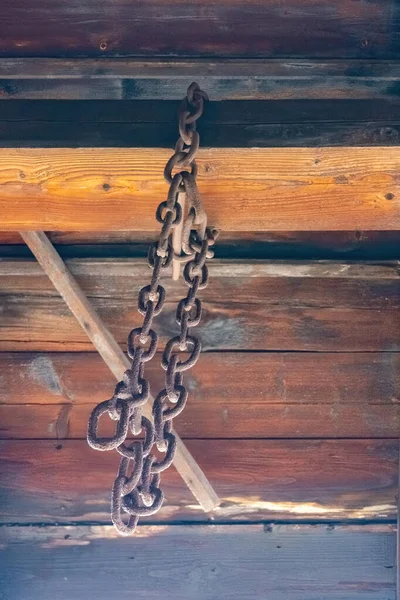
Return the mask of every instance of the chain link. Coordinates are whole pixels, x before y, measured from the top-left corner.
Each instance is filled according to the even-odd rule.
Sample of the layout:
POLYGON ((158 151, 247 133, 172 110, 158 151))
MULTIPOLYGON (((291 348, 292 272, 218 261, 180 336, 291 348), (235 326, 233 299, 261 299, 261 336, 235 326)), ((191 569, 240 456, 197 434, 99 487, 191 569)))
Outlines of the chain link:
POLYGON ((172 419, 181 413, 187 403, 188 393, 183 383, 183 373, 197 362, 201 349, 200 341, 191 332, 201 321, 202 305, 196 293, 207 286, 209 277, 206 260, 214 256, 212 248, 219 232, 207 228, 207 218, 196 183, 197 167, 195 160, 199 147, 200 138, 196 128, 196 121, 201 117, 207 96, 196 83, 191 83, 179 111, 179 137, 173 155, 166 164, 164 176, 170 187, 166 201, 160 203, 156 212, 156 219, 162 226, 158 241, 151 245, 148 255, 149 266, 153 269, 150 284, 142 288, 138 297, 138 311, 143 317, 142 325, 133 329, 128 336, 128 355, 132 363, 116 387, 112 398, 96 406, 89 419, 87 440, 92 448, 102 451, 116 449, 121 458, 111 497, 111 516, 116 529, 123 535, 130 535, 136 528, 139 517, 152 515, 160 509, 164 498, 160 485, 160 474, 172 464, 176 450, 176 439, 172 429, 172 419), (162 313, 165 302, 165 290, 160 281, 162 275, 170 266, 173 258, 185 263, 183 276, 188 288, 187 296, 179 302, 176 313, 176 321, 180 327, 179 335, 172 337, 166 345, 162 357, 162 366, 165 371, 165 386, 155 398, 152 411, 154 423, 142 415, 142 408, 150 399, 150 385, 144 374, 145 364, 153 358, 157 350, 158 336, 153 327, 153 319, 162 313), (114 436, 106 438, 98 436, 99 420, 106 413, 116 422, 114 436), (183 221, 182 246, 184 256, 174 255, 172 240, 173 229, 183 221), (179 192, 185 192, 188 202, 188 215, 183 215, 178 199, 179 192), (127 444, 128 434, 137 437, 143 433, 144 437, 127 444), (180 170, 173 175, 174 168, 180 170))

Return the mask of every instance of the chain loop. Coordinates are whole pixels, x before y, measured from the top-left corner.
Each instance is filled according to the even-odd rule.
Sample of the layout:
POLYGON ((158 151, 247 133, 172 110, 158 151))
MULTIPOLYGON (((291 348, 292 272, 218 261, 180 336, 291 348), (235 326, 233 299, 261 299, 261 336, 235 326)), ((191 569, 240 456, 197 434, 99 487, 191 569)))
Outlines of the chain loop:
POLYGON ((129 535, 135 530, 139 517, 153 515, 160 509, 165 497, 160 487, 160 474, 172 464, 176 450, 176 438, 172 430, 172 420, 182 412, 187 402, 188 393, 183 383, 183 372, 195 365, 201 350, 200 342, 190 331, 200 323, 202 312, 201 302, 196 293, 207 286, 209 277, 206 260, 213 257, 212 247, 218 234, 216 230, 207 229, 207 218, 196 183, 197 169, 196 158, 199 148, 200 138, 196 128, 196 122, 202 114, 207 95, 194 83, 189 86, 186 97, 181 104, 179 116, 179 138, 175 146, 175 152, 165 165, 164 176, 170 186, 166 200, 160 203, 156 211, 156 219, 161 225, 159 239, 149 247, 148 262, 152 270, 151 282, 140 290, 138 297, 138 311, 143 317, 142 325, 133 329, 128 336, 128 355, 132 363, 118 384, 111 399, 101 403, 93 410, 89 420, 87 438, 91 447, 102 451, 116 449, 121 457, 118 472, 112 489, 111 510, 112 521, 121 535, 129 535), (150 398, 150 386, 144 375, 145 365, 157 352, 158 336, 153 327, 153 319, 162 313, 165 303, 165 288, 160 284, 161 274, 169 268, 174 258, 185 263, 184 279, 188 287, 187 295, 177 304, 176 321, 180 329, 179 334, 169 340, 162 355, 162 366, 165 371, 165 386, 154 400, 152 412, 154 423, 142 415, 142 408, 150 398), (101 437, 98 432, 99 420, 106 412, 116 423, 113 437, 101 437), (183 222, 182 257, 175 257, 172 242, 173 229, 183 222), (186 193, 188 209, 184 216, 178 197, 181 192, 186 193), (127 442, 129 432, 137 439, 127 442), (155 447, 162 456, 154 455, 155 447))

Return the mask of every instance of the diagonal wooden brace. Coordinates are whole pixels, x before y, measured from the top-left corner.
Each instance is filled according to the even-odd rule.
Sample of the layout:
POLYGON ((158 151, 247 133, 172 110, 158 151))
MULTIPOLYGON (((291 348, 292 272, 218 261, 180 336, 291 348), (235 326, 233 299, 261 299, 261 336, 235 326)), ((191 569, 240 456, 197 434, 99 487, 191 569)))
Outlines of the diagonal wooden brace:
MULTIPOLYGON (((130 362, 123 352, 90 303, 63 261, 43 231, 22 231, 20 234, 57 290, 60 294, 117 380, 120 381, 126 369, 130 366, 130 362)), ((204 510, 210 512, 219 506, 220 500, 201 469, 192 456, 180 438, 176 436, 177 446, 174 465, 184 481, 204 510)), ((143 410, 147 417, 152 418, 150 406, 146 405, 143 410)))

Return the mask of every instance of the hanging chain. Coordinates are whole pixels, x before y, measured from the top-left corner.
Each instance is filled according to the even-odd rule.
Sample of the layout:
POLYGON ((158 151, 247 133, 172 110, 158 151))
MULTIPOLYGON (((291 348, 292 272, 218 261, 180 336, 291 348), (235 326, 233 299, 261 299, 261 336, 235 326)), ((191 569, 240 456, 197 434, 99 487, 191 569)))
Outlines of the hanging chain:
POLYGON ((158 241, 151 245, 148 256, 149 265, 152 269, 151 283, 140 290, 138 300, 138 311, 143 317, 143 324, 130 332, 128 339, 128 355, 132 363, 116 387, 112 398, 97 405, 90 415, 87 438, 90 447, 103 451, 115 449, 121 456, 118 472, 112 489, 111 514, 114 525, 123 536, 134 532, 140 516, 148 516, 158 512, 165 498, 160 487, 160 473, 169 467, 173 461, 176 449, 176 439, 172 430, 172 419, 183 411, 189 394, 183 384, 183 372, 195 365, 201 350, 200 342, 190 331, 200 323, 202 308, 197 292, 207 286, 209 277, 206 259, 213 257, 212 247, 219 232, 207 228, 207 218, 203 209, 196 181, 197 167, 195 160, 199 147, 199 135, 196 129, 196 121, 201 117, 207 96, 195 82, 189 87, 179 111, 179 138, 175 147, 175 152, 166 165, 164 175, 170 186, 167 199, 158 206, 155 217, 162 226, 158 241), (154 317, 160 315, 165 303, 165 289, 160 283, 161 276, 170 266, 173 258, 186 263, 183 274, 188 290, 187 296, 178 303, 176 320, 180 328, 179 335, 172 337, 166 345, 162 357, 162 366, 165 371, 165 386, 153 402, 153 423, 142 414, 142 409, 150 397, 150 385, 144 374, 145 363, 153 358, 157 350, 158 336, 152 326, 154 317), (106 413, 116 422, 114 436, 106 438, 98 435, 99 418, 106 413), (182 240, 183 256, 174 255, 172 243, 173 230, 183 221, 182 240), (183 215, 178 199, 179 192, 185 192, 189 209, 187 215, 183 215), (140 439, 126 444, 126 439, 130 434, 135 437, 141 435, 140 439), (172 175, 173 168, 181 170, 172 175))

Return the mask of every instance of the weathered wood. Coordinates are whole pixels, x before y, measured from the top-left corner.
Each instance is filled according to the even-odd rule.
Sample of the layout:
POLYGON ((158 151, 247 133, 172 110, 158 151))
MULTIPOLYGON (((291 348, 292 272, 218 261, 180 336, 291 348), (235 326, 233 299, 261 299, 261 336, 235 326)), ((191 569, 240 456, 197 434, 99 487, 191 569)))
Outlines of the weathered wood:
MULTIPOLYGON (((203 147, 216 148, 297 148, 320 147, 385 147, 398 146, 400 142, 400 120, 392 121, 386 120, 367 123, 359 122, 341 123, 328 121, 315 123, 294 122, 289 124, 273 124, 265 123, 250 125, 202 125, 201 130, 203 147)), ((91 148, 170 148, 175 144, 177 137, 177 123, 162 125, 151 123, 99 123, 91 122, 67 124, 59 121, 55 122, 25 121, 18 122, 0 121, 0 148, 33 148, 50 149, 67 147, 76 149, 91 148)))
MULTIPOLYGON (((295 256, 299 260, 385 260, 400 260, 400 231, 358 232, 221 232, 215 251, 217 258, 234 260, 253 259, 272 259, 276 260, 289 259, 295 256)), ((147 256, 150 243, 156 239, 158 232, 117 232, 46 232, 63 260, 82 258, 142 258, 147 256)), ((33 256, 28 247, 24 244, 18 232, 0 232, 0 259, 29 259, 33 256)))
POLYGON ((395 600, 395 531, 391 525, 341 526, 237 525, 233 526, 159 527, 142 526, 133 538, 118 538, 111 527, 38 527, 0 528, 2 590, 5 597, 29 600, 68 600, 94 597, 99 600, 107 600, 113 596, 126 600, 133 598, 155 600, 162 597, 168 600, 208 600, 212 598, 235 600, 239 597, 261 600, 308 600, 322 597, 326 600, 395 600))
MULTIPOLYGON (((228 261, 215 261, 210 266, 211 285, 201 293, 204 300, 204 317, 198 332, 205 350, 237 350, 398 351, 400 337, 398 313, 400 305, 400 282, 397 263, 350 263, 244 261, 232 264, 228 261)), ((0 288, 2 292, 2 326, 0 330, 0 350, 93 350, 87 338, 38 266, 29 261, 1 261, 0 266, 0 288)), ((68 260, 69 268, 111 332, 125 350, 128 331, 139 323, 135 295, 150 275, 145 260, 126 259, 113 261, 68 260)), ((162 343, 176 332, 175 313, 177 300, 187 291, 183 281, 173 283, 168 275, 163 279, 168 298, 162 318, 156 320, 162 343)))
MULTIPOLYGON (((341 260, 385 260, 400 259, 400 231, 342 231, 324 232, 320 231, 286 232, 237 232, 221 231, 215 250, 216 258, 243 259, 278 259, 314 260, 318 259, 341 260)), ((135 258, 147 256, 149 245, 156 239, 158 232, 127 231, 95 232, 86 231, 68 232, 53 231, 46 233, 63 258, 135 258)), ((28 258, 32 256, 18 232, 0 231, 0 256, 4 258, 9 257, 28 258)))
MULTIPOLYGON (((314 405, 310 404, 291 405, 283 403, 280 405, 268 404, 261 401, 244 403, 243 399, 234 398, 224 403, 219 400, 216 404, 212 404, 209 398, 201 404, 194 395, 191 399, 184 415, 176 419, 176 426, 183 438, 265 438, 278 439, 285 438, 302 439, 339 438, 388 438, 398 435, 400 428, 400 404, 359 406, 355 404, 314 405)), ((0 405, 0 439, 85 439, 90 414, 95 405, 91 404, 76 405, 68 403, 55 405, 0 405)), ((115 424, 108 421, 102 429, 104 435, 113 435, 115 424)), ((109 397, 113 387, 109 387, 107 394, 103 396, 103 400, 109 397)))
MULTIPOLYGON (((130 361, 121 351, 116 341, 105 326, 68 269, 44 233, 31 231, 20 233, 45 272, 102 358, 118 381, 122 379, 124 373, 130 365, 130 361)), ((213 510, 219 504, 219 500, 204 474, 179 437, 176 434, 176 449, 174 464, 179 473, 205 511, 213 510)), ((147 405, 143 407, 143 412, 148 418, 152 417, 151 407, 147 405)))
POLYGON ((396 4, 389 0, 364 0, 354 4, 346 0, 321 1, 307 0, 287 0, 283 3, 232 0, 211 6, 206 0, 188 4, 183 1, 162 0, 127 2, 116 0, 111 4, 105 0, 87 0, 83 12, 80 4, 54 0, 49 11, 48 4, 43 0, 36 2, 34 6, 24 0, 0 6, 0 20, 2 24, 2 38, 0 44, 0 54, 5 57, 30 56, 151 56, 186 56, 311 57, 356 58, 361 57, 388 58, 397 56, 399 24, 396 4))
MULTIPOLYGON (((327 146, 390 146, 398 144, 400 137, 400 102, 395 96, 385 100, 308 100, 228 101, 208 103, 204 114, 199 125, 203 147, 304 147, 327 146)), ((13 102, 3 102, 0 118, 0 147, 44 147, 48 148, 79 147, 152 147, 170 148, 175 145, 177 134, 177 117, 179 102, 165 100, 125 101, 55 101, 13 100, 13 102)), ((179 93, 183 96, 186 88, 179 93)), ((307 89, 314 89, 314 84, 307 89)))
MULTIPOLYGON (((184 412, 176 419, 177 427, 184 438, 351 438, 396 437, 400 430, 400 355, 364 353, 349 354, 277 353, 206 353, 201 356, 199 362, 185 378, 190 394, 190 399, 184 412)), ((105 365, 95 353, 49 354, 1 353, 0 360, 2 391, 0 402, 0 437, 4 439, 40 439, 85 438, 89 414, 95 404, 110 396, 115 381, 105 365)), ((147 372, 154 393, 161 389, 163 374, 157 361, 148 365, 147 372)), ((110 434, 114 423, 106 421, 103 431, 110 434)))
MULTIPOLYGON (((213 101, 312 99, 350 99, 354 100, 375 99, 394 99, 400 79, 400 64, 398 60, 332 60, 260 59, 254 58, 250 60, 230 59, 122 59, 6 58, 0 58, 0 99, 71 100, 181 100, 187 88, 193 80, 197 81, 213 101)), ((159 114, 154 114, 155 119, 159 120, 159 114)))
MULTIPOLYGON (((247 150, 202 150, 199 155, 199 183, 210 224, 228 231, 299 230, 394 230, 400 228, 399 195, 397 191, 397 175, 400 163, 400 150, 391 148, 319 149, 247 150)), ((111 149, 60 150, 4 149, 0 151, 0 171, 2 228, 9 230, 49 229, 70 230, 100 230, 139 229, 153 231, 155 226, 154 212, 158 202, 164 199, 167 189, 162 173, 171 151, 136 149, 125 150, 111 149)))
MULTIPOLYGON (((187 446, 196 458, 222 500, 221 506, 212 513, 213 522, 224 522, 231 520, 299 520, 394 519, 396 515, 396 497, 398 481, 398 439, 384 440, 187 440, 187 446)), ((2 459, 0 465, 1 521, 10 523, 110 522, 109 509, 110 486, 117 472, 118 458, 114 453, 99 453, 89 448, 85 440, 66 440, 62 441, 1 441, 0 446, 2 459)), ((193 500, 189 491, 173 468, 163 474, 162 483, 166 496, 166 503, 157 516, 158 522, 197 521, 204 522, 210 519, 193 500)))
MULTIPOLYGON (((399 120, 399 109, 400 101, 397 96, 389 96, 385 99, 344 99, 328 100, 320 99, 310 100, 297 98, 274 100, 240 100, 210 101, 206 103, 203 115, 198 123, 199 131, 203 135, 204 127, 219 129, 226 125, 246 125, 253 126, 261 124, 283 125, 292 124, 322 124, 328 121, 336 123, 344 123, 348 126, 357 122, 368 124, 381 121, 395 122, 399 120)), ((57 124, 63 122, 67 128, 77 124, 84 126, 91 123, 117 125, 140 124, 155 124, 159 126, 159 135, 163 140, 163 127, 174 126, 174 143, 177 133, 177 115, 181 100, 187 89, 180 89, 179 100, 90 100, 57 100, 14 100, 10 102, 2 102, 0 120, 11 128, 15 122, 40 122, 44 129, 48 122, 57 124)))

